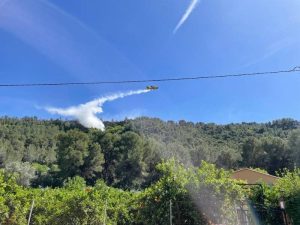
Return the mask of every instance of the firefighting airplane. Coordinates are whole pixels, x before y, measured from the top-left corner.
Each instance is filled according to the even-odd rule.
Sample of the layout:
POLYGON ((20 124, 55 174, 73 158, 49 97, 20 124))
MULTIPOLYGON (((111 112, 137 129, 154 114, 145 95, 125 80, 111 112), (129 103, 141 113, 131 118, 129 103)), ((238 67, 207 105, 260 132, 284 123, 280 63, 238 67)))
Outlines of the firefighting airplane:
POLYGON ((146 89, 149 90, 154 91, 152 90, 157 90, 159 88, 156 86, 147 86, 146 89))

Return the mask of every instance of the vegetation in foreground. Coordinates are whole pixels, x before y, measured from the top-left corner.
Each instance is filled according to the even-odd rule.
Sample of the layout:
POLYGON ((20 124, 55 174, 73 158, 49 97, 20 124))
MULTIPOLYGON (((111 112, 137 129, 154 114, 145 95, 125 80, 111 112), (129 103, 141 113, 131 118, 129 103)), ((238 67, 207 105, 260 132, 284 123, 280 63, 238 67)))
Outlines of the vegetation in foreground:
MULTIPOLYGON (((31 224, 52 224, 76 224, 80 225, 103 224, 130 224, 143 225, 168 224, 170 219, 170 206, 172 210, 172 220, 174 225, 181 225, 185 224, 192 225, 205 225, 211 222, 237 225, 236 207, 240 206, 246 199, 251 199, 251 205, 263 206, 267 209, 278 209, 278 202, 283 197, 286 203, 286 210, 296 225, 300 223, 299 213, 300 207, 300 170, 286 171, 274 187, 264 186, 263 194, 260 189, 244 189, 240 182, 230 179, 230 172, 223 169, 218 169, 213 165, 203 161, 199 168, 192 167, 188 168, 174 160, 170 160, 156 166, 160 176, 158 181, 142 191, 127 191, 107 186, 102 180, 98 180, 93 187, 87 186, 83 178, 77 176, 67 180, 62 188, 27 188, 17 184, 18 176, 8 173, 3 170, 0 171, 0 224, 9 224, 18 225, 27 224, 31 203, 35 202, 32 216, 31 224)), ((275 211, 270 210, 261 215, 262 224, 282 224, 281 217, 275 211)))
POLYGON ((0 224, 25 224, 29 214, 29 209, 33 199, 35 203, 32 220, 33 224, 165 224, 169 221, 171 204, 173 219, 173 224, 208 224, 209 220, 220 223, 235 224, 237 215, 234 207, 249 198, 253 206, 258 205, 269 212, 262 212, 265 224, 280 224, 275 212, 278 208, 278 202, 282 197, 286 202, 287 211, 296 224, 299 223, 300 173, 298 168, 300 157, 300 122, 289 119, 284 119, 262 124, 252 123, 221 125, 198 123, 163 121, 156 119, 146 118, 106 123, 107 128, 105 132, 84 128, 75 122, 55 120, 46 121, 33 118, 14 119, 5 117, 0 120, 0 212, 0 224), (245 189, 229 178, 230 170, 241 167, 258 167, 274 174, 279 170, 280 180, 274 187, 265 186, 261 189, 245 189))

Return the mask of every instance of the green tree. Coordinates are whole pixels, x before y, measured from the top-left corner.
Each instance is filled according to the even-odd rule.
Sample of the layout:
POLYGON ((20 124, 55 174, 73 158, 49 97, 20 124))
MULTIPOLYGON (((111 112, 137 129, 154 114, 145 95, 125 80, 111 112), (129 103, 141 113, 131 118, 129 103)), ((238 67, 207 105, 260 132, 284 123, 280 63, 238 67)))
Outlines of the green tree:
POLYGON ((82 170, 82 176, 87 179, 91 181, 92 180, 96 177, 98 177, 102 174, 100 174, 103 168, 104 158, 104 156, 102 152, 101 147, 98 143, 90 143, 88 148, 89 154, 85 159, 84 162, 85 160, 82 170))
POLYGON ((291 152, 292 156, 294 160, 294 164, 296 167, 300 167, 300 130, 295 130, 289 135, 288 140, 288 147, 291 152))
POLYGON ((36 178, 35 170, 28 162, 24 162, 24 163, 16 161, 16 162, 7 163, 5 168, 7 172, 15 174, 17 182, 21 185, 26 187, 30 186, 31 181, 36 178))
POLYGON ((260 147, 265 153, 263 157, 261 159, 262 164, 258 164, 258 167, 266 168, 268 172, 269 172, 274 175, 277 170, 287 168, 291 169, 293 166, 292 161, 292 157, 291 153, 287 147, 286 141, 283 140, 277 137, 273 138, 266 138, 262 139, 261 145, 260 147))
POLYGON ((242 165, 246 166, 247 167, 257 167, 258 162, 263 158, 265 153, 262 150, 264 149, 259 148, 260 143, 259 143, 257 139, 254 138, 250 138, 244 142, 242 146, 242 165))
POLYGON ((157 168, 162 174, 158 182, 143 191, 138 201, 138 209, 137 220, 138 224, 168 224, 170 220, 170 199, 171 201, 171 207, 173 212, 173 216, 172 220, 174 225, 194 224, 205 225, 211 222, 216 223, 236 224, 235 203, 244 198, 244 191, 234 180, 230 179, 230 173, 222 169, 218 169, 213 165, 203 161, 200 168, 189 167, 187 170, 184 165, 173 159, 159 164, 157 168))
POLYGON ((78 175, 82 176, 87 179, 90 179, 94 177, 100 172, 102 171, 103 156, 100 145, 96 143, 92 143, 88 135, 78 130, 71 130, 59 136, 57 154, 58 160, 58 164, 61 170, 61 175, 66 178, 71 177, 78 175))
POLYGON ((62 134, 58 137, 58 148, 57 150, 58 164, 61 170, 63 177, 72 177, 76 175, 81 175, 81 169, 84 164, 84 160, 88 155, 88 148, 89 142, 88 135, 80 131, 76 130, 71 130, 66 133, 62 134))
POLYGON ((258 140, 253 138, 250 139, 245 142, 242 147, 242 165, 249 167, 257 167, 266 169, 269 173, 274 174, 277 170, 287 168, 292 168, 293 161, 291 152, 288 148, 285 140, 277 137, 266 137, 258 140))
POLYGON ((144 149, 145 144, 140 136, 133 132, 127 131, 121 135, 120 140, 116 143, 116 147, 119 152, 118 162, 116 168, 116 177, 118 181, 116 184, 119 187, 128 188, 132 187, 139 188, 144 180, 143 174, 145 171, 145 162, 143 161, 144 149))

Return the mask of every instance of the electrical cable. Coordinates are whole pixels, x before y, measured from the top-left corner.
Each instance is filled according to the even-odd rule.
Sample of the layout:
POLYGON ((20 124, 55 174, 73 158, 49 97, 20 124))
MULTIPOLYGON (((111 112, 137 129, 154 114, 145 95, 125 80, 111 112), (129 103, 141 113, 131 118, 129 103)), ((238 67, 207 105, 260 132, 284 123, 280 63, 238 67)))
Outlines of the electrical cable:
POLYGON ((135 80, 131 80, 109 81, 105 81, 83 82, 64 82, 58 83, 60 82, 48 83, 10 83, 12 84, 6 83, 0 83, 0 87, 24 87, 47 86, 59 86, 82 85, 94 85, 111 84, 115 84, 138 83, 145 83, 179 81, 191 80, 210 79, 228 78, 237 77, 255 76, 266 75, 273 75, 285 73, 289 73, 300 72, 300 66, 296 66, 291 69, 287 70, 268 71, 262 72, 243 73, 235 74, 214 75, 208 76, 183 77, 175 77, 167 78, 155 79, 135 80))

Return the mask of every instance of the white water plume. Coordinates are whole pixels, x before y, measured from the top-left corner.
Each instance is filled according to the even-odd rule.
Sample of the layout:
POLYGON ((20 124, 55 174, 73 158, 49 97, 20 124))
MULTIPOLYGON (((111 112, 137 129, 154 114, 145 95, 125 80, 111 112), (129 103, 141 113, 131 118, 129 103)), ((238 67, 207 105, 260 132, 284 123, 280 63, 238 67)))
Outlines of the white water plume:
POLYGON ((103 104, 108 101, 112 101, 117 99, 122 98, 133 95, 137 95, 149 92, 151 90, 146 90, 142 89, 144 90, 129 91, 124 93, 118 93, 106 96, 90 101, 86 103, 75 106, 72 106, 67 108, 63 108, 47 107, 46 110, 51 113, 69 117, 75 118, 79 123, 88 128, 95 128, 99 129, 103 131, 105 130, 105 127, 103 121, 96 115, 103 112, 103 104))

